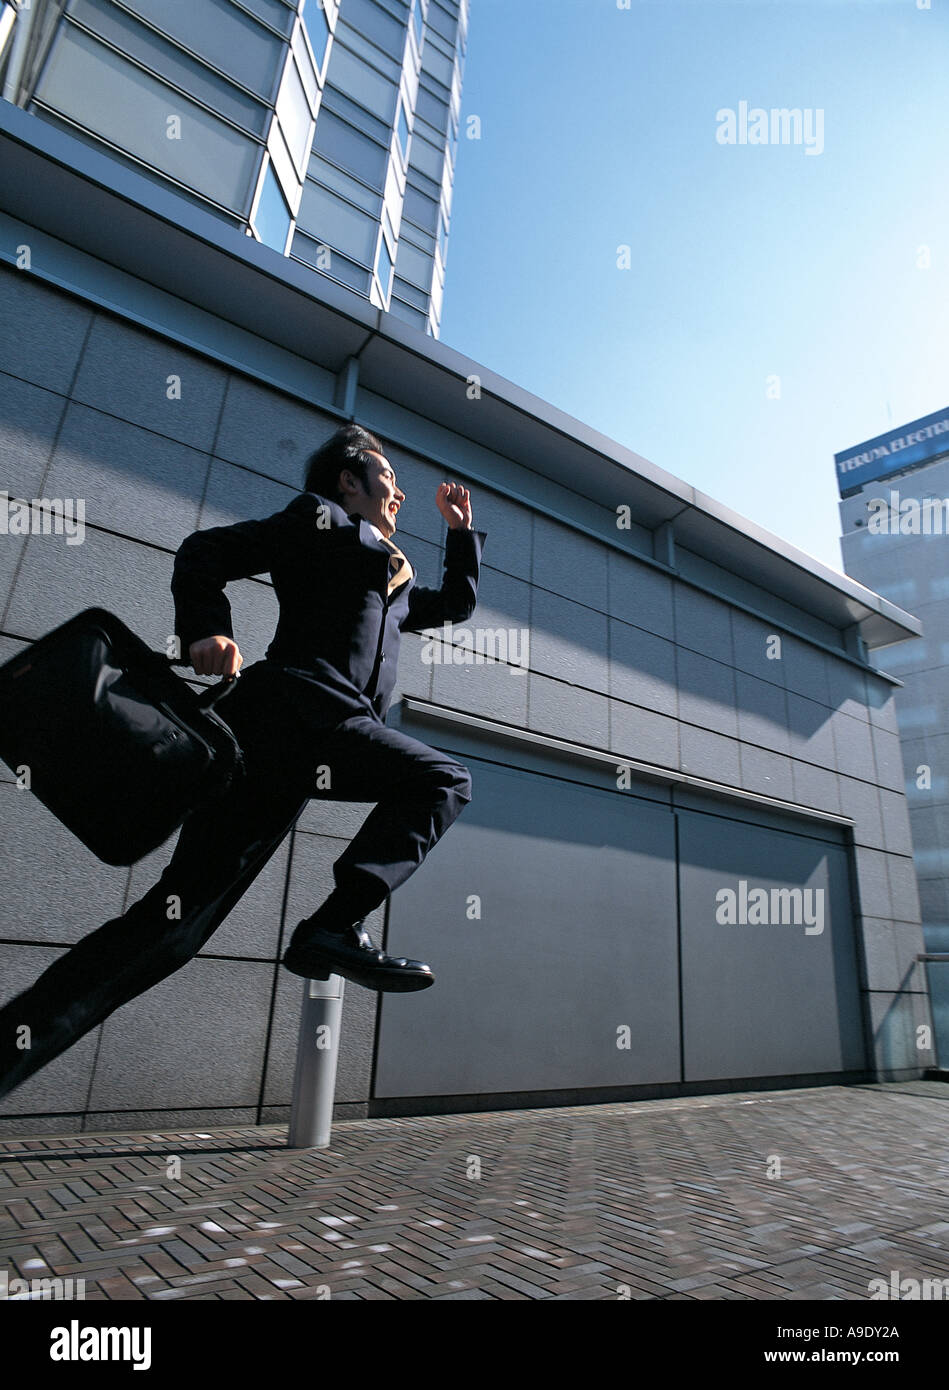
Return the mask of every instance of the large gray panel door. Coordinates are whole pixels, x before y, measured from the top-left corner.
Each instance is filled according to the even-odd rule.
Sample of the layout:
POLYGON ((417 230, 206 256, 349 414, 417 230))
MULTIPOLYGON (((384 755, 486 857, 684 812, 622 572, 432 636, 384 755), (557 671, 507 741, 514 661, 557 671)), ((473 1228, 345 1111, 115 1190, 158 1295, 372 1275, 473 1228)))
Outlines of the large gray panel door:
POLYGON ((472 802, 415 875, 392 895, 387 950, 429 961, 437 977, 434 986, 419 995, 382 995, 375 1093, 378 1097, 513 1092, 678 1081, 680 1071, 673 816, 669 808, 622 793, 614 793, 466 758, 474 782, 472 802))
POLYGON ((846 854, 842 846, 731 819, 680 811, 680 871, 685 1081, 863 1070, 866 1064, 846 854), (799 888, 824 894, 800 899, 801 914, 816 920, 795 922, 797 903, 772 896, 772 890, 799 888))

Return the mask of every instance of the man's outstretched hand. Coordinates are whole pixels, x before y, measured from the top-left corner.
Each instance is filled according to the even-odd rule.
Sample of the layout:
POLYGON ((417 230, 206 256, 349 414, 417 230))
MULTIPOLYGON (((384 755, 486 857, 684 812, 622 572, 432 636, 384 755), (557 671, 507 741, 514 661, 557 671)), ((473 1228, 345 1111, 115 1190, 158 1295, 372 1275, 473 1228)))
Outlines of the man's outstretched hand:
POLYGON ((445 518, 450 529, 470 528, 472 521, 472 509, 468 490, 456 483, 443 482, 439 487, 436 494, 436 503, 440 512, 445 518))
POLYGON ((189 648, 189 658, 196 674, 207 675, 234 676, 244 661, 235 642, 226 636, 213 636, 192 643, 189 648))

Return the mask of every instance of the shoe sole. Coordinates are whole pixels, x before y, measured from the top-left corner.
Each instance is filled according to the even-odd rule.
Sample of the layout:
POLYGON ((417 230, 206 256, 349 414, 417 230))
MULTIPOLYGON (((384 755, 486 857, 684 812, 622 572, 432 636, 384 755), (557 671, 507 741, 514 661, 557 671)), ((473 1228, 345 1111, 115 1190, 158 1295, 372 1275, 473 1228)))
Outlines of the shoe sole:
POLYGON ((330 975, 335 974, 371 990, 379 992, 417 992, 434 984, 435 978, 433 974, 384 969, 360 971, 358 967, 332 963, 323 964, 311 963, 307 965, 294 963, 293 958, 289 960, 285 957, 281 963, 291 972, 305 979, 329 980, 330 975))

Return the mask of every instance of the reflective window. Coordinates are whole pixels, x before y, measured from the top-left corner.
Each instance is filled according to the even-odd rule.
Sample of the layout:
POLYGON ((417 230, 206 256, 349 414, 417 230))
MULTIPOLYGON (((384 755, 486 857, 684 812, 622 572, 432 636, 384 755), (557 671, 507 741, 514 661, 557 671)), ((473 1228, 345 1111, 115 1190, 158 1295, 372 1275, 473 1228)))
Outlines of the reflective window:
POLYGON ((158 170, 230 208, 246 213, 261 146, 75 27, 62 25, 35 97, 158 170))
POLYGON ((411 0, 373 0, 379 7, 393 16, 403 29, 407 30, 411 5, 411 0))
POLYGON ((283 129, 279 121, 274 121, 268 136, 267 147, 278 177, 283 187, 287 189, 293 189, 301 177, 294 165, 287 143, 283 129))
POLYGON ((286 67, 277 104, 277 114, 296 168, 303 175, 308 154, 312 121, 310 108, 295 63, 291 60, 286 67))
POLYGON ((283 254, 291 221, 290 212, 279 186, 272 164, 268 161, 262 189, 254 222, 254 226, 263 243, 283 254))
POLYGON ((377 261, 377 274, 379 278, 384 298, 388 299, 392 279, 393 263, 384 236, 380 236, 379 251, 377 261))
POLYGON ((393 293, 425 313, 429 307, 429 297, 426 292, 396 277, 393 287, 393 293))
MULTIPOLYGON (((411 165, 408 178, 408 187, 413 187, 428 199, 437 203, 440 199, 441 193, 441 186, 420 172, 415 167, 411 165)), ((430 230, 435 231, 435 222, 432 220, 430 230)))
POLYGON ((447 102, 440 100, 420 83, 416 103, 416 112, 441 134, 447 133, 448 128, 449 109, 447 102))
POLYGON ((134 0, 122 0, 126 7, 135 11, 159 29, 255 92, 270 98, 285 49, 283 41, 226 0, 134 0))
POLYGON ((332 86, 327 86, 324 90, 322 109, 331 108, 344 117, 353 125, 376 138, 378 142, 387 146, 391 138, 391 126, 373 116, 362 107, 332 86))
POLYGON ((433 258, 435 251, 436 239, 418 228, 411 221, 403 220, 400 227, 399 245, 405 242, 424 250, 433 258))
POLYGON ((330 33, 329 24, 324 10, 319 7, 318 0, 306 0, 302 17, 314 55, 318 74, 322 74, 330 33))
POLYGON ((336 250, 324 245, 297 230, 292 243, 291 256, 345 284, 368 295, 370 283, 370 271, 355 264, 336 250))
POLYGON ((323 107, 317 120, 314 149, 366 182, 381 190, 384 186, 388 159, 388 150, 354 128, 330 111, 323 107))
MULTIPOLYGON (((217 206, 194 190, 185 187, 179 183, 174 186, 174 193, 176 197, 201 210, 204 215, 216 219, 223 227, 234 228, 243 233, 246 224, 247 208, 235 213, 217 206)), ((31 114, 40 115, 45 124, 60 130, 72 138, 101 153, 103 149, 102 141, 91 132, 69 122, 46 109, 41 109, 32 101, 25 109, 31 114)), ((155 182, 162 184, 167 181, 156 171, 145 168, 141 162, 113 147, 109 147, 109 160, 140 177, 152 177, 155 182)))
POLYGON ((269 108, 229 83, 207 67, 106 0, 74 0, 70 14, 113 44, 124 54, 137 60, 158 76, 164 77, 223 116, 260 135, 264 134, 270 115, 269 108))
POLYGON ((444 149, 436 147, 419 135, 415 135, 411 155, 412 166, 421 171, 438 185, 441 180, 444 167, 444 149))
POLYGON ((370 40, 401 65, 406 40, 406 26, 372 0, 342 0, 340 19, 370 40))
POLYGON ((388 124, 393 120, 398 91, 397 86, 348 50, 336 39, 331 55, 329 72, 334 85, 388 124))
POLYGON ((424 332, 428 330, 428 314, 421 313, 417 310, 406 305, 393 294, 390 301, 389 312, 418 328, 424 332))
POLYGON ((401 277, 427 291, 431 284, 433 267, 431 259, 406 241, 402 240, 399 245, 397 255, 398 272, 401 277))
POLYGON ((423 36, 423 25, 424 21, 422 11, 422 0, 414 0, 413 9, 413 17, 418 45, 421 50, 423 36))
POLYGON ((285 35, 289 34, 293 25, 296 6, 289 7, 284 0, 241 0, 242 5, 285 35))
POLYGON ((439 207, 438 203, 409 186, 406 191, 403 207, 403 215, 407 217, 427 231, 433 234, 436 230, 439 207))
POLYGON ((315 110, 318 104, 319 90, 314 67, 314 61, 310 54, 304 39, 304 31, 302 27, 295 30, 291 46, 306 92, 311 108, 315 110))
POLYGON ((350 174, 344 172, 315 154, 310 158, 308 174, 311 179, 341 194, 373 215, 377 218, 382 202, 382 194, 372 191, 356 181, 350 174))
POLYGON ((0 4, 0 65, 5 64, 4 54, 12 37, 17 18, 17 11, 15 7, 15 0, 0 4))
POLYGON ((454 46, 456 40, 458 20, 456 16, 449 15, 443 7, 434 0, 429 0, 427 22, 430 28, 441 36, 449 43, 454 46))
POLYGON ((319 241, 324 242, 366 266, 372 265, 378 226, 376 220, 307 179, 297 217, 298 225, 319 241))
POLYGON ((453 71, 453 61, 436 49, 431 37, 424 47, 422 54, 422 69, 433 76, 447 88, 451 86, 453 71))
POLYGON ((406 119, 404 105, 400 101, 399 108, 399 113, 397 125, 397 132, 403 156, 407 163, 408 156, 409 136, 408 125, 406 119))
POLYGON ((443 264, 444 266, 447 256, 447 236, 448 234, 443 211, 439 217, 437 241, 443 264))
POLYGON ((337 43, 341 41, 349 51, 362 59, 371 67, 393 82, 398 83, 401 73, 401 63, 390 58, 355 29, 340 20, 336 24, 335 39, 337 43))

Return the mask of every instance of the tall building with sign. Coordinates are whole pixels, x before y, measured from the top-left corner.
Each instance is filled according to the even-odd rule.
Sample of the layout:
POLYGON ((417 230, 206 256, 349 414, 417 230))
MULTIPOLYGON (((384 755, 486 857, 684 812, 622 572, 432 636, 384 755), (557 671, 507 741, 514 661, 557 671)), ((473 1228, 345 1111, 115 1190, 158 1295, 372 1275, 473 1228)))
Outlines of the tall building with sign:
MULTIPOLYGON (((949 953, 949 407, 835 455, 841 499, 842 551, 845 572, 923 620, 923 635, 874 652, 874 662, 902 680, 896 703, 925 941, 929 954, 949 953)), ((942 1055, 949 1055, 949 961, 928 964, 935 1025, 944 1042, 942 1055)))
POLYGON ((0 2, 0 81, 4 98, 166 185, 286 257, 362 294, 368 300, 436 337, 439 333, 469 0, 149 0, 37 0, 22 6, 0 2))

